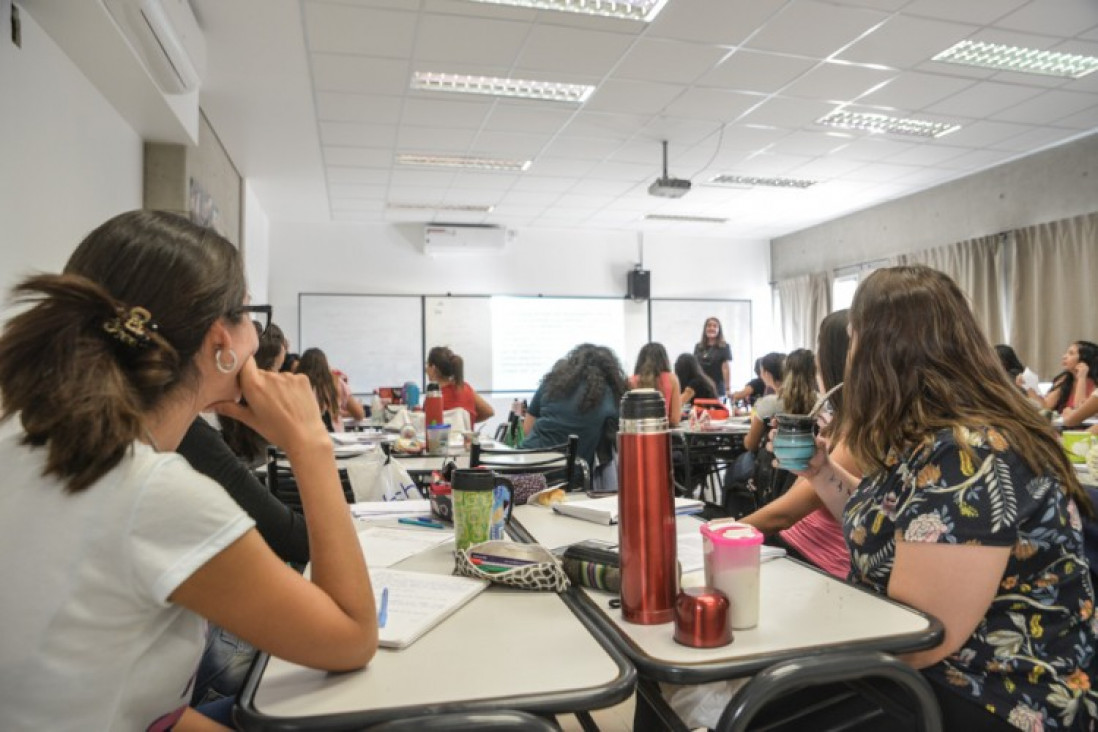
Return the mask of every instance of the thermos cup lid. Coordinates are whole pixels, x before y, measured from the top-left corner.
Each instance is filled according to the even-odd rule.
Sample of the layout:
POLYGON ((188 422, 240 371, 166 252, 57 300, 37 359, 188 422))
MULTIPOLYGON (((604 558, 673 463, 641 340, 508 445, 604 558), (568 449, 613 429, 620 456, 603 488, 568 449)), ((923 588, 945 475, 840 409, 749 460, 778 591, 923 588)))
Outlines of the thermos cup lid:
POLYGON ((732 634, 728 623, 729 601, 725 594, 713 587, 690 587, 680 591, 675 603, 674 622, 674 639, 681 644, 701 648, 711 648, 728 644, 732 639, 732 634))
POLYGON ((748 524, 726 519, 718 519, 702 524, 700 528, 702 535, 718 546, 738 546, 738 547, 759 545, 763 542, 764 536, 759 530, 748 524))

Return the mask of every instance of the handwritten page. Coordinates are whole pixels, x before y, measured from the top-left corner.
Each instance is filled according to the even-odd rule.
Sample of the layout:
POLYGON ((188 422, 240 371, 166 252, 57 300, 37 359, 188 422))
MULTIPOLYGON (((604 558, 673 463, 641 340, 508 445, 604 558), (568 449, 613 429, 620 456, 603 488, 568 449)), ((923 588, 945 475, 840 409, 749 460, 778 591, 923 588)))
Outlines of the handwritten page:
POLYGON ((376 606, 380 609, 382 593, 387 589, 388 595, 385 626, 379 629, 379 645, 383 647, 402 648, 409 645, 472 599, 487 587, 488 583, 483 580, 457 576, 428 574, 391 569, 371 569, 371 581, 376 606))
POLYGON ((378 527, 368 527, 358 531, 358 539, 368 566, 372 568, 389 567, 407 558, 451 540, 453 536, 452 531, 436 530, 412 530, 378 527))

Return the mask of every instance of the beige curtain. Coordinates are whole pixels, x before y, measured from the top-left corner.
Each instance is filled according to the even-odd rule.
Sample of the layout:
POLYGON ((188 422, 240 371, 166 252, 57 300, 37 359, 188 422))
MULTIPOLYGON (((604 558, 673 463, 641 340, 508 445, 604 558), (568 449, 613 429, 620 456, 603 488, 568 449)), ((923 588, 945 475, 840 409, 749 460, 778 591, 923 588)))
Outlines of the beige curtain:
POLYGON ((1009 340, 1022 360, 1044 380, 1051 380, 1060 370, 1060 358, 1070 343, 1079 340, 1098 341, 1098 306, 1094 299, 1098 289, 1098 214, 1088 214, 1068 219, 1025 228, 1016 231, 1014 246, 1010 248, 1010 284, 1007 307, 1011 315, 1009 340))
POLYGON ((781 314, 781 324, 783 339, 788 349, 804 348, 815 349, 818 328, 820 323, 830 312, 831 292, 829 277, 826 273, 815 273, 794 278, 777 283, 777 288, 781 314))
POLYGON ((1002 291, 1005 235, 997 234, 904 255, 897 257, 900 264, 922 264, 942 272, 954 279, 968 298, 973 311, 991 344, 1004 343, 1006 331, 1003 309, 1004 296, 1002 291))

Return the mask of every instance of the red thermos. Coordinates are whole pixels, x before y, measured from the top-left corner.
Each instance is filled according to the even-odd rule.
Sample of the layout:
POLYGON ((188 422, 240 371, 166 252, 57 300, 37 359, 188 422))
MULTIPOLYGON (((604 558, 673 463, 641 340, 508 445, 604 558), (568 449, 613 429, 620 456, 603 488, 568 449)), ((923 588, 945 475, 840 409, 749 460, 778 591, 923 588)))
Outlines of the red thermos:
POLYGON ((673 481, 670 436, 664 400, 660 393, 652 389, 636 389, 626 393, 621 400, 618 437, 619 533, 621 571, 621 599, 623 616, 626 621, 639 624, 658 624, 672 621, 678 585, 676 531, 673 497, 673 481))
POLYGON ((424 398, 423 406, 425 417, 426 427, 443 424, 443 399, 438 383, 428 383, 424 398))

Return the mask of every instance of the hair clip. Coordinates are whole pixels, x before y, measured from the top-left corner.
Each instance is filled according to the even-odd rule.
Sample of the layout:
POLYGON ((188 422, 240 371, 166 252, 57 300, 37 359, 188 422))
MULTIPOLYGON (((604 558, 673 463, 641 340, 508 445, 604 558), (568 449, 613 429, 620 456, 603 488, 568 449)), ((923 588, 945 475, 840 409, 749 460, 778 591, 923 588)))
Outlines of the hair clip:
POLYGON ((144 347, 149 345, 151 341, 149 331, 157 332, 158 328, 157 324, 151 320, 151 314, 146 308, 135 306, 127 310, 120 308, 116 311, 116 316, 105 321, 102 328, 115 339, 129 347, 144 347))

